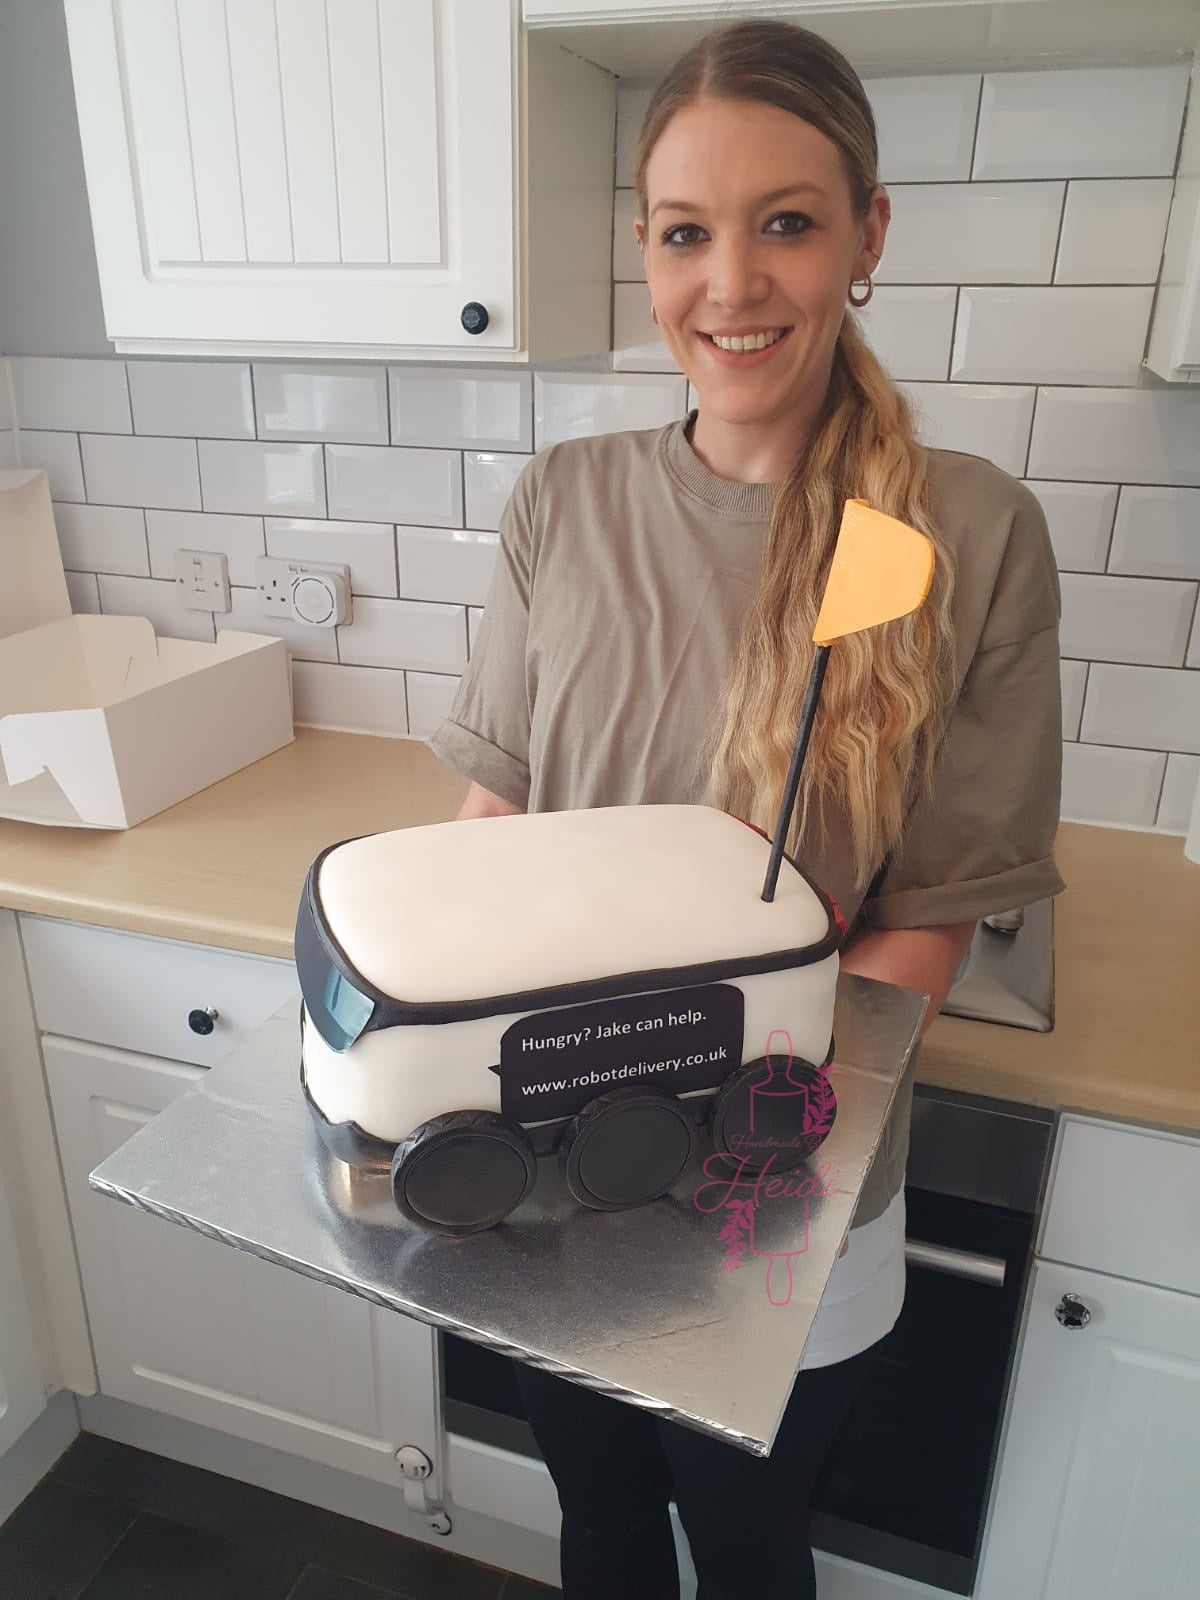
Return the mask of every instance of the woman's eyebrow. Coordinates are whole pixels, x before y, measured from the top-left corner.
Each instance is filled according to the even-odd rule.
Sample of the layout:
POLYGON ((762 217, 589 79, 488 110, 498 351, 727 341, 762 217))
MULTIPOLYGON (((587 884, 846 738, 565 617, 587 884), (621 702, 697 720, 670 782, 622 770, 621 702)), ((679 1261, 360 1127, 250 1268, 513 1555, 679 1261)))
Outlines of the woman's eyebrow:
MULTIPOLYGON (((812 193, 825 198, 827 192, 817 184, 805 181, 800 181, 757 197, 753 203, 754 207, 770 204, 802 192, 812 193)), ((664 209, 693 213, 703 210, 703 206, 682 200, 664 199, 656 203, 651 209, 651 217, 664 209)))

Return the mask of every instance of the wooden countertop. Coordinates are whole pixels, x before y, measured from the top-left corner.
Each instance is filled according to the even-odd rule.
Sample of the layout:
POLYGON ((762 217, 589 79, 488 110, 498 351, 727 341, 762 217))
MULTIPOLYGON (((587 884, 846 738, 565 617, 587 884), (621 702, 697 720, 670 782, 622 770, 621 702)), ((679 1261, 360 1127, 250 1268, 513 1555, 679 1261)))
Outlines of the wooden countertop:
MULTIPOLYGON (((126 832, 54 828, 0 820, 0 907, 273 956, 290 956, 295 910, 305 870, 324 845, 356 835, 452 818, 467 787, 419 742, 300 729, 294 744, 126 832)), ((1056 1029, 1048 1035, 942 1017, 931 1027, 916 1070, 919 1081, 981 1094, 1108 1114, 1120 1118, 1200 1131, 1200 867, 1185 861, 1180 838, 1063 824, 1057 855, 1068 888, 1056 904, 1056 1029)))

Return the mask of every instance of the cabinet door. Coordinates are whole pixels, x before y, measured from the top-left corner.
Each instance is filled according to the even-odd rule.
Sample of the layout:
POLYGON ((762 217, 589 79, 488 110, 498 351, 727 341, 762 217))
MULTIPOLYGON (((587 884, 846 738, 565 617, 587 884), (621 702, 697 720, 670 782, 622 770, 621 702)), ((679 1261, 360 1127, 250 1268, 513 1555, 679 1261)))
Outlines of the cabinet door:
MULTIPOLYGON (((417 1445, 434 1463, 434 1479, 425 1481, 430 1500, 440 1499, 441 1465, 437 1451, 437 1336, 424 1325, 99 1195, 88 1187, 89 1172, 202 1075, 202 1069, 47 1036, 43 1048, 102 1393, 384 1481, 402 1483, 393 1453, 404 1444, 417 1445)), ((237 1172, 222 1173, 218 1149, 213 1152, 213 1182, 237 1183, 237 1172)))
POLYGON ((108 334, 123 350, 218 342, 243 352, 331 347, 377 354, 388 347, 508 351, 516 348, 515 0, 243 0, 223 5, 216 0, 66 0, 76 101, 108 334), (468 302, 483 303, 491 318, 485 331, 472 336, 461 323, 468 302))
POLYGON ((1200 1559, 1200 1298, 1058 1265, 1037 1264, 1025 1336, 1021 1347, 976 1600, 1127 1600, 1134 1595, 1161 1600, 1190 1600, 1196 1594, 1200 1559), (1054 1309, 1065 1294, 1079 1297, 1092 1315, 1079 1329, 1060 1326, 1054 1309))
POLYGON ((14 1443, 45 1407, 44 1386, 33 1335, 25 1289, 4 1187, 4 1175, 0 1170, 0 1456, 14 1443))

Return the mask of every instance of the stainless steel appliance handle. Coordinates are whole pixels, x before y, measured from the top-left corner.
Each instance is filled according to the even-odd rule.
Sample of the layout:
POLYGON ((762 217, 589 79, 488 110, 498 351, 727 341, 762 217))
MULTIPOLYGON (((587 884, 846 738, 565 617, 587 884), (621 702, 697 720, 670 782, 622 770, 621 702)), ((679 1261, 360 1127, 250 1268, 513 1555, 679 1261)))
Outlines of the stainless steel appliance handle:
POLYGON ((907 1263, 1000 1288, 1004 1286, 1007 1265, 1004 1259, 974 1253, 906 1238, 905 1257, 907 1263))

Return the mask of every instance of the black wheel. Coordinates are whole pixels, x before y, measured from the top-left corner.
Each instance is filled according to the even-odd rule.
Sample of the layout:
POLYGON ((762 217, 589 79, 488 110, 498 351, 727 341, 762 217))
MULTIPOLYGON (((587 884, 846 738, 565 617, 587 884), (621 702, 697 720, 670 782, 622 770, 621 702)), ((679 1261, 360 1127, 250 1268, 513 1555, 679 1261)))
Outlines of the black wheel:
POLYGON ((691 1161, 696 1129, 687 1109, 669 1091, 624 1086, 596 1097, 566 1124, 559 1145, 560 1169, 574 1198, 594 1210, 619 1211, 642 1205, 665 1194, 691 1161))
POLYGON ((441 1114, 419 1125, 397 1146, 390 1166, 393 1194, 399 1210, 413 1222, 430 1231, 460 1236, 489 1228, 506 1218, 528 1195, 536 1179, 536 1160, 529 1137, 519 1125, 493 1111, 462 1110, 441 1114))
POLYGON ((771 1061, 764 1057, 746 1064, 729 1076, 713 1099, 709 1123, 715 1149, 733 1162, 744 1162, 746 1170, 756 1172, 770 1165, 772 1170, 787 1171, 801 1167, 826 1140, 834 1124, 838 1104, 826 1070, 798 1058, 792 1062, 789 1082, 777 1057, 774 1078, 770 1072, 771 1061))

